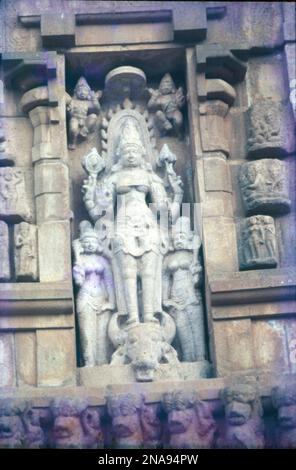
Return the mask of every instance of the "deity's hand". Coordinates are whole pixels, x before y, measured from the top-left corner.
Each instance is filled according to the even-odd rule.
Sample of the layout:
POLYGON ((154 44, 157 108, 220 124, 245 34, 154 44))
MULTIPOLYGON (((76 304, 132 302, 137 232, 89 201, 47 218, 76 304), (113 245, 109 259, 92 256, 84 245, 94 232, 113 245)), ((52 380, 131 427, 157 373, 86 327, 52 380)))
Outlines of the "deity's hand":
POLYGON ((179 108, 183 107, 185 103, 185 98, 184 94, 183 89, 182 87, 179 87, 175 94, 176 100, 179 108))
POLYGON ((101 312, 108 311, 113 311, 117 308, 115 306, 112 302, 108 302, 103 305, 101 310, 103 311, 101 312))
POLYGON ((150 96, 158 96, 159 93, 158 90, 155 90, 151 88, 148 88, 148 93, 149 91, 150 96))
POLYGON ((171 172, 167 172, 168 178, 169 183, 174 194, 179 193, 183 193, 183 183, 181 177, 176 175, 172 167, 172 171, 171 172))
POLYGON ((96 177, 93 175, 89 175, 89 177, 85 180, 84 181, 81 190, 84 196, 84 200, 87 206, 88 210, 94 207, 95 206, 94 197, 96 186, 96 177))

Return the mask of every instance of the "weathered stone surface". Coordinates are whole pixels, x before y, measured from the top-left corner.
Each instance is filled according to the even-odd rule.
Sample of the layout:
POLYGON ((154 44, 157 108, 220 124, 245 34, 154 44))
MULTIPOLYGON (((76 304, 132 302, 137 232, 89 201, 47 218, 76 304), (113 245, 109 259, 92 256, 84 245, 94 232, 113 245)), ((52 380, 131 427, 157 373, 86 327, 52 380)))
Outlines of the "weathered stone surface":
POLYGON ((0 221, 0 280, 3 281, 7 281, 10 279, 11 275, 10 263, 9 254, 9 238, 8 227, 6 223, 2 221, 0 221))
POLYGON ((39 276, 40 282, 64 281, 71 278, 71 259, 70 236, 70 231, 69 222, 63 221, 53 221, 51 222, 44 222, 38 226, 38 240, 39 276))
POLYGON ((231 192, 231 185, 228 166, 225 155, 221 152, 212 152, 206 154, 206 158, 204 158, 203 163, 204 172, 205 190, 208 191, 218 191, 231 192))
POLYGON ((226 103, 230 106, 233 104, 236 97, 236 93, 235 88, 225 81, 220 79, 206 79, 206 93, 207 99, 220 100, 226 103))
POLYGON ((37 162, 39 160, 45 159, 60 158, 60 152, 56 153, 54 152, 55 144, 54 146, 55 139, 58 135, 57 124, 59 123, 60 117, 58 108, 51 108, 44 106, 38 106, 28 112, 34 129, 34 144, 32 148, 32 158, 33 162, 37 162))
POLYGON ((245 372, 254 369, 254 355, 252 337, 251 320, 247 319, 241 319, 243 320, 227 321, 216 321, 213 325, 213 333, 215 336, 216 360, 215 368, 216 372, 219 377, 228 376, 232 374, 236 371, 245 372))
MULTIPOLYGON (((112 385, 117 386, 120 384, 124 384, 126 386, 134 381, 134 371, 130 365, 116 365, 112 364, 112 368, 108 365, 86 368, 84 367, 78 368, 77 376, 78 384, 82 386, 96 387, 112 385)), ((138 382, 138 385, 155 383, 156 387, 163 382, 166 383, 173 380, 179 382, 195 380, 198 378, 212 377, 213 373, 212 368, 207 361, 191 362, 180 362, 177 366, 173 367, 169 364, 160 364, 154 373, 154 382, 138 382)))
POLYGON ((219 104, 223 104, 217 108, 217 101, 211 101, 206 104, 207 108, 206 115, 200 115, 200 121, 202 140, 202 147, 205 152, 222 152, 226 155, 230 154, 229 153, 229 145, 227 135, 227 129, 225 125, 224 119, 224 115, 220 116, 218 113, 224 109, 224 107, 228 107, 226 104, 220 101, 219 104), (212 109, 214 105, 216 109, 212 109))
POLYGON ((27 331, 25 332, 19 331, 14 334, 15 347, 16 363, 16 375, 17 383, 18 387, 35 386, 37 385, 37 377, 36 364, 37 360, 36 353, 36 333, 32 331, 27 331))
POLYGON ((37 346, 37 386, 41 387, 46 386, 67 386, 75 384, 75 356, 73 348, 74 340, 74 333, 73 329, 53 329, 51 330, 38 330, 36 334, 37 346))
POLYGON ((42 161, 35 165, 34 180, 34 188, 36 208, 36 218, 38 223, 41 223, 54 220, 69 220, 71 213, 69 205, 69 174, 68 167, 61 162, 52 162, 42 161))
POLYGON ((269 99, 262 100, 258 99, 253 104, 249 111, 247 117, 248 134, 247 151, 249 157, 277 157, 286 155, 294 152, 295 148, 294 122, 291 108, 289 103, 285 102, 280 102, 269 99))
POLYGON ((75 15, 68 13, 64 15, 61 15, 57 12, 53 13, 43 13, 41 16, 41 33, 43 46, 48 47, 60 46, 61 47, 71 47, 75 45, 75 15))
POLYGON ((293 4, 289 2, 284 2, 283 5, 283 13, 284 19, 283 24, 284 34, 284 38, 286 42, 296 42, 296 33, 295 29, 296 15, 295 9, 293 4))
POLYGON ((33 109, 38 106, 43 106, 48 104, 49 102, 49 98, 48 87, 44 86, 42 87, 37 87, 27 91, 28 92, 24 93, 20 101, 20 105, 24 112, 25 113, 27 113, 33 109))
POLYGON ((14 249, 15 271, 17 280, 36 281, 38 278, 38 255, 37 226, 29 224, 26 222, 22 222, 14 226, 14 249))
POLYGON ((34 218, 34 214, 32 200, 32 178, 31 171, 20 168, 13 167, 15 168, 5 167, 7 168, 0 168, 0 213, 1 217, 14 222, 18 222, 22 220, 29 222, 32 222, 34 218))
POLYGON ((193 5, 186 9, 182 8, 182 6, 175 6, 173 9, 173 15, 172 22, 173 20, 174 37, 176 41, 194 43, 199 41, 205 38, 207 30, 207 19, 206 10, 203 4, 193 5), (198 9, 195 7, 198 6, 198 9))
POLYGON ((292 319, 287 321, 278 319, 275 319, 266 321, 262 321, 258 320, 253 322, 252 330, 254 345, 258 346, 254 348, 254 357, 255 363, 257 368, 268 370, 274 373, 282 371, 289 371, 290 367, 289 360, 289 352, 285 346, 288 340, 285 329, 292 327, 291 323, 295 323, 292 319))
POLYGON ((214 216, 212 217, 208 217, 203 221, 204 239, 204 254, 209 275, 216 272, 232 272, 238 270, 238 262, 236 256, 236 239, 235 226, 233 220, 226 217, 214 216), (232 257, 228 256, 230 252, 234 253, 232 257))
POLYGON ((0 308, 1 314, 5 316, 1 328, 5 328, 5 322, 13 316, 18 314, 20 319, 23 321, 32 314, 33 317, 36 313, 47 316, 55 314, 54 318, 58 321, 57 315, 67 315, 71 314, 73 310, 72 301, 72 286, 69 281, 65 282, 60 281, 54 282, 47 281, 46 283, 0 283, 0 308))
POLYGON ((12 387, 16 385, 15 368, 15 355, 14 348, 13 333, 0 333, 0 387, 12 387))
POLYGON ((18 167, 27 168, 31 166, 32 158, 31 156, 32 150, 33 135, 31 125, 28 119, 22 116, 16 117, 9 117, 5 118, 5 133, 6 141, 5 146, 7 154, 12 156, 15 166, 18 167))
POLYGON ((195 47, 197 64, 197 71, 205 74, 207 78, 214 79, 221 79, 231 84, 237 83, 244 79, 247 67, 243 61, 239 59, 228 49, 224 45, 216 44, 209 44, 206 46, 199 45, 195 47))

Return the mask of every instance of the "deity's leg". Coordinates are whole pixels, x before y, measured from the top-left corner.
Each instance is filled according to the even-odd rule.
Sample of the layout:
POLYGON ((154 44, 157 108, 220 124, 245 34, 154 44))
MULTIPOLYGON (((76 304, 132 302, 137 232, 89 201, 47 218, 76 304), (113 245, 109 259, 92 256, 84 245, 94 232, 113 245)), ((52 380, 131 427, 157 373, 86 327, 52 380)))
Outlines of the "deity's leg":
POLYGON ((69 143, 68 147, 71 149, 75 149, 76 148, 76 144, 77 138, 79 131, 79 123, 77 118, 72 117, 70 120, 69 127, 69 143))
POLYGON ((155 295, 154 284, 157 274, 158 260, 159 255, 151 251, 142 255, 141 264, 141 275, 142 287, 143 309, 143 322, 158 321, 154 317, 154 306, 155 302, 154 295, 155 295))
POLYGON ((274 244, 272 240, 267 240, 266 245, 267 250, 269 257, 274 258, 275 256, 275 248, 274 244))
POLYGON ((128 323, 139 322, 138 304, 137 291, 137 260, 132 256, 121 251, 115 254, 115 258, 118 264, 120 272, 121 278, 122 287, 124 291, 124 295, 128 318, 128 323))
POLYGON ((77 308, 78 318, 80 337, 81 348, 85 366, 96 366, 96 310, 89 305, 85 299, 78 299, 77 308))
POLYGON ((172 129, 173 127, 169 120, 168 120, 166 116, 163 112, 159 110, 159 111, 156 112, 156 116, 160 124, 164 129, 168 131, 172 129))

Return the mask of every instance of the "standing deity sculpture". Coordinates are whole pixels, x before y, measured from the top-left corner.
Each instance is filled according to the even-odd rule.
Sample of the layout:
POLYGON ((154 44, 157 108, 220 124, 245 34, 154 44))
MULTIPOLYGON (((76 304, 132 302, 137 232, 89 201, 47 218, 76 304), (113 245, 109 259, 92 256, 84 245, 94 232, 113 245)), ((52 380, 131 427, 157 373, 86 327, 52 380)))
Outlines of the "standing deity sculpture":
POLYGON ((69 116, 69 143, 68 145, 69 149, 75 149, 78 137, 87 138, 88 134, 93 131, 97 121, 97 116, 100 110, 99 98, 101 97, 102 93, 92 91, 84 77, 81 77, 78 81, 74 90, 74 97, 67 96, 67 109, 69 116))
MULTIPOLYGON (((162 259, 167 244, 166 237, 162 234, 157 218, 148 204, 147 200, 151 201, 157 211, 170 211, 173 222, 178 214, 183 195, 180 179, 175 174, 170 174, 168 178, 173 196, 173 201, 169 198, 162 180, 153 170, 150 164, 144 160, 146 152, 136 121, 131 118, 126 118, 121 126, 116 152, 117 162, 113 164, 109 172, 98 181, 91 173, 89 177, 84 183, 84 201, 91 217, 96 221, 104 213, 109 212, 116 208, 114 219, 114 231, 111 238, 113 264, 117 301, 119 314, 127 316, 127 324, 141 322, 158 322, 154 314, 162 313, 161 300, 161 283, 162 259), (101 202, 100 194, 109 194, 109 207, 106 207, 106 198, 101 202)), ((100 171, 105 167, 101 164, 100 171)))
POLYGON ((15 256, 15 267, 16 275, 17 279, 22 280, 37 280, 38 275, 37 252, 37 226, 29 224, 25 222, 20 223, 15 225, 14 234, 15 256))
POLYGON ((157 126, 161 132, 166 133, 174 130, 179 136, 183 122, 183 116, 181 110, 185 103, 184 93, 182 87, 176 88, 171 75, 169 73, 165 74, 160 83, 158 90, 151 89, 148 90, 151 96, 148 105, 148 109, 154 112, 155 111, 156 122, 157 126))
POLYGON ((115 302, 113 278, 111 268, 108 260, 102 254, 103 250, 99 236, 97 232, 87 220, 80 223, 80 231, 79 238, 73 241, 73 247, 75 258, 73 273, 74 280, 79 289, 77 297, 77 311, 82 352, 85 366, 92 366, 107 363, 109 358, 109 347, 107 333, 108 324, 113 310, 115 309, 115 302))
POLYGON ((194 235, 190 228, 190 219, 186 217, 180 217, 173 227, 172 234, 172 240, 173 246, 170 252, 166 255, 163 266, 163 304, 175 321, 177 333, 177 337, 180 344, 182 361, 203 361, 205 358, 205 337, 203 305, 200 290, 202 268, 198 256, 198 252, 201 245, 200 238, 194 235))
MULTIPOLYGON (((83 165, 89 175, 82 188, 84 194, 83 198, 88 211, 104 241, 104 247, 111 256, 117 308, 117 312, 109 323, 108 334, 116 350, 112 356, 111 364, 131 364, 138 381, 153 381, 153 374, 161 362, 165 362, 176 365, 178 361, 176 352, 170 345, 175 333, 175 324, 167 313, 162 311, 162 265, 163 257, 168 248, 168 229, 158 220, 157 213, 169 215, 169 219, 174 222, 179 214, 180 205, 183 197, 182 182, 172 168, 176 158, 167 148, 161 154, 157 165, 163 165, 167 185, 155 172, 149 158, 144 137, 145 131, 140 123, 141 116, 127 114, 123 111, 115 132, 113 127, 111 161, 110 166, 94 149, 83 159, 83 165), (131 340, 136 336, 136 341, 131 340)), ((87 333, 82 332, 87 341, 87 333)))

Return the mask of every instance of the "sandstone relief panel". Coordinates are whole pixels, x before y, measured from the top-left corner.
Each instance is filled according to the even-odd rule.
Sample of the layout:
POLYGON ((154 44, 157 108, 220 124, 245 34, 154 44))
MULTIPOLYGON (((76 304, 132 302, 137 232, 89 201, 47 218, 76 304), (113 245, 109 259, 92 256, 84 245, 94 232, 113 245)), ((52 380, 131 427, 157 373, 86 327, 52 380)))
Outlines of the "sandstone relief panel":
POLYGON ((24 222, 14 225, 14 244, 15 252, 14 250, 15 267, 16 279, 20 281, 28 280, 35 281, 38 279, 38 266, 37 255, 38 251, 37 244, 37 226, 24 222))
POLYGON ((17 222, 21 220, 29 222, 33 222, 33 217, 32 196, 29 190, 29 180, 30 176, 29 172, 17 167, 10 168, 9 166, 4 168, 0 168, 0 216, 10 221, 17 222))
POLYGON ((282 214, 286 213, 290 210, 291 204, 288 192, 289 184, 286 163, 276 159, 261 159, 257 161, 244 163, 241 167, 239 177, 241 190, 244 203, 247 213, 251 215, 255 213, 265 214, 282 214))
POLYGON ((287 102, 275 101, 272 99, 258 99, 252 105, 247 115, 248 136, 247 145, 248 157, 277 157, 284 156, 291 153, 295 150, 294 124, 293 119, 292 110, 287 102))
POLYGON ((247 218, 242 222, 240 234, 239 245, 240 269, 242 270, 246 269, 273 268, 277 266, 278 262, 278 254, 275 225, 273 217, 262 215, 257 215, 247 218))

